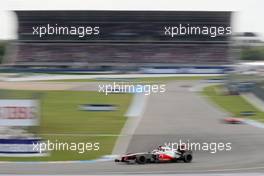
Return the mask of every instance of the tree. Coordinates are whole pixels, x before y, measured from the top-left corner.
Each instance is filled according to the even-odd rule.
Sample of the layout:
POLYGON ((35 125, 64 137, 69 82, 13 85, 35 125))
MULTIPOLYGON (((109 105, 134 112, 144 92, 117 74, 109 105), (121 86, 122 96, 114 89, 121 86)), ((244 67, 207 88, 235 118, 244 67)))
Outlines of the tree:
POLYGON ((5 52, 5 48, 6 44, 5 42, 0 42, 0 65, 2 63, 5 52))
POLYGON ((248 47, 250 48, 246 48, 242 49, 241 55, 241 59, 243 60, 247 60, 256 61, 264 60, 264 47, 248 47))

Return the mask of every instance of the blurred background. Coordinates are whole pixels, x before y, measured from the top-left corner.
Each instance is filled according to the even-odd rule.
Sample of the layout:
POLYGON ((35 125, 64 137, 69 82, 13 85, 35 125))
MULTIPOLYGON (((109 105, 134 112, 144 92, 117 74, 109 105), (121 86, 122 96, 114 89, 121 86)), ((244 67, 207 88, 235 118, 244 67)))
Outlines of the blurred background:
MULTIPOLYGON (((156 169, 151 166, 144 168, 130 168, 125 166, 124 170, 143 172, 152 169, 162 171, 169 170, 174 173, 178 168, 185 172, 189 167, 193 169, 198 168, 202 170, 240 168, 245 166, 263 168, 263 155, 264 89, 264 24, 261 19, 264 15, 262 8, 264 4, 261 0, 229 1, 198 0, 178 1, 155 1, 145 0, 140 2, 124 1, 66 1, 56 0, 43 2, 10 0, 1 2, 0 11, 0 102, 0 137, 0 160, 7 161, 71 161, 90 160, 98 162, 98 158, 112 161, 113 157, 128 152, 150 151, 158 144, 181 139, 199 142, 230 142, 234 145, 231 153, 210 154, 205 152, 197 151, 194 165, 180 167, 162 166, 156 169), (46 24, 68 26, 100 26, 100 35, 81 37, 74 35, 46 35, 42 37, 32 34, 34 26, 46 26, 46 24), (199 26, 232 27, 232 34, 213 37, 206 35, 189 35, 170 37, 164 35, 164 26, 176 26, 180 24, 199 26), (100 143, 100 150, 81 153, 65 150, 46 152, 44 155, 32 150, 32 143, 46 140, 70 143, 79 143, 83 142, 100 143), (166 84, 166 92, 152 94, 148 96, 133 92, 105 94, 99 92, 100 85, 112 84, 113 82, 144 85, 149 84, 166 84)), ((119 170, 118 166, 106 161, 106 167, 85 165, 95 172, 105 169, 102 173, 119 170)), ((50 174, 59 169, 54 166, 46 166, 33 173, 46 173, 46 167, 51 167, 50 174)), ((69 172, 74 173, 85 172, 78 164, 76 171, 69 166, 69 172)), ((16 167, 4 167, 6 173, 17 173, 16 167)), ((30 173, 36 169, 25 169, 23 173, 30 173)))

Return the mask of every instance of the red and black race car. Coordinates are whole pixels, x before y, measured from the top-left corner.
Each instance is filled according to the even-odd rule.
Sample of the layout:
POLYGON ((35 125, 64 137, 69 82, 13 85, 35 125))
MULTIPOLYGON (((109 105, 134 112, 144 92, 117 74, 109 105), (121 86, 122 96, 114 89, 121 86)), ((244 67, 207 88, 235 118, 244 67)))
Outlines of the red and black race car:
POLYGON ((186 163, 190 163, 191 162, 193 158, 192 151, 185 149, 183 149, 180 147, 176 150, 166 146, 159 146, 158 149, 156 149, 150 152, 136 153, 132 153, 123 155, 115 160, 115 162, 134 163, 140 164, 151 163, 174 162, 182 161, 186 163))

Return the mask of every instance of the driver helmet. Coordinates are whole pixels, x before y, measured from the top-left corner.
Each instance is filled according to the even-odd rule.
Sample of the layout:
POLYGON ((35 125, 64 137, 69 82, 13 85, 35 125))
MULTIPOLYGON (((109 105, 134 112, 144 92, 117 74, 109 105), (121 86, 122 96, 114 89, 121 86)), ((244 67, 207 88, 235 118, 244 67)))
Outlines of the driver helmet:
POLYGON ((181 144, 179 149, 182 150, 186 150, 187 148, 186 144, 181 144))

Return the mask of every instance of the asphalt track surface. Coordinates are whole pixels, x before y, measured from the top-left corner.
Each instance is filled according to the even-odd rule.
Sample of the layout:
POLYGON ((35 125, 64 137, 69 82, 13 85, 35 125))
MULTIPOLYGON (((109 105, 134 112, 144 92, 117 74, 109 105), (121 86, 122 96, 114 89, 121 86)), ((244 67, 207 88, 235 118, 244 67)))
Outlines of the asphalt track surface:
POLYGON ((214 154, 207 151, 194 151, 194 159, 192 163, 174 163, 135 165, 119 164, 112 162, 84 163, 0 163, 0 174, 69 174, 73 175, 80 174, 150 174, 205 173, 264 173, 264 129, 258 128, 248 125, 233 125, 221 123, 221 119, 229 115, 220 110, 209 102, 206 98, 195 92, 190 91, 190 86, 194 86, 198 83, 194 81, 181 81, 173 82, 167 84, 167 89, 166 93, 160 94, 152 94, 149 98, 147 106, 143 116, 131 139, 127 152, 133 152, 148 151, 165 142, 177 142, 180 140, 184 141, 188 140, 192 142, 206 143, 218 142, 231 143, 232 151, 219 151, 214 154))

